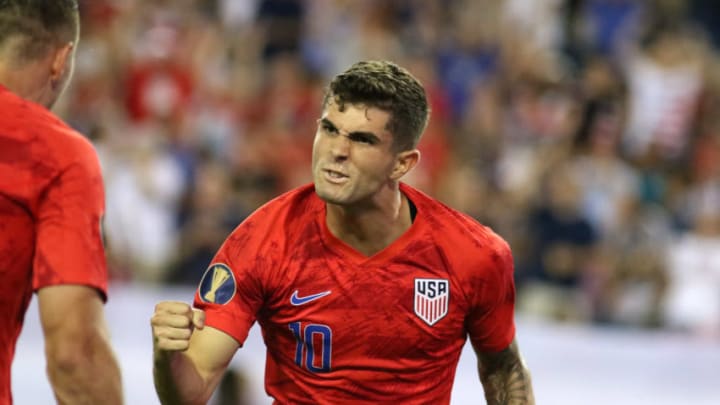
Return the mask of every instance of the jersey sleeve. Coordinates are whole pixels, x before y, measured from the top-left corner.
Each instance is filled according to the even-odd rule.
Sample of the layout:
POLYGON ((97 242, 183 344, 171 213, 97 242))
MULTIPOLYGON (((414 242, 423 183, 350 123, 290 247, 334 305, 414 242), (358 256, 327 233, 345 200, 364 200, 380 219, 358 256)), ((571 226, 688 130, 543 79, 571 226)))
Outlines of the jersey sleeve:
POLYGON ((194 307, 205 310, 206 320, 206 325, 222 331, 233 337, 242 346, 251 328, 256 319, 256 315, 263 303, 263 297, 261 284, 257 276, 257 250, 244 236, 249 236, 249 231, 252 227, 243 223, 223 244, 202 277, 194 298, 194 307))
POLYGON ((108 276, 101 230, 101 221, 104 210, 104 191, 100 166, 94 148, 86 139, 74 138, 69 141, 69 147, 62 153, 72 153, 73 160, 49 181, 38 202, 36 215, 37 219, 36 248, 32 283, 34 291, 49 286, 69 284, 83 285, 95 288, 106 300, 108 276))
POLYGON ((471 309, 466 322, 471 343, 477 351, 486 352, 497 352, 506 348, 512 341, 515 335, 514 310, 515 300, 514 271, 513 258, 509 247, 502 239, 491 252, 483 254, 479 265, 488 270, 483 272, 482 276, 477 278, 477 284, 471 297, 471 309))

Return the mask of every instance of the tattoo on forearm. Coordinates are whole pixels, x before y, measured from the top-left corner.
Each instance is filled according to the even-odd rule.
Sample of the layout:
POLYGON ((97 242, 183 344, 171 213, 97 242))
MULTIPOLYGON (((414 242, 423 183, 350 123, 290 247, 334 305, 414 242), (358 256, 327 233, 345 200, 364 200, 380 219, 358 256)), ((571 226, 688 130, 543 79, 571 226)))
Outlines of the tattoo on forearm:
POLYGON ((487 376, 487 381, 485 385, 486 397, 488 401, 488 405, 522 405, 529 404, 528 397, 530 384, 526 374, 522 365, 515 363, 509 370, 502 372, 498 372, 487 376))
POLYGON ((489 356, 483 356, 479 365, 480 377, 484 387, 486 400, 488 405, 529 405, 534 404, 532 388, 529 372, 525 367, 514 343, 510 347, 502 352, 489 356))

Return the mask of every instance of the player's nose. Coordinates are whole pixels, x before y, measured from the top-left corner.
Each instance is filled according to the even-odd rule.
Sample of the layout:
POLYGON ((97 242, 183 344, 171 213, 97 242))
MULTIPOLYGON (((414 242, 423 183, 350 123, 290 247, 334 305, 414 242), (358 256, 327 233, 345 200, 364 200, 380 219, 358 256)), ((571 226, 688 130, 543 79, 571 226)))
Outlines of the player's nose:
POLYGON ((352 143, 346 135, 342 134, 340 136, 336 136, 329 140, 330 144, 329 150, 331 154, 335 160, 341 159, 343 160, 348 158, 349 156, 352 143))

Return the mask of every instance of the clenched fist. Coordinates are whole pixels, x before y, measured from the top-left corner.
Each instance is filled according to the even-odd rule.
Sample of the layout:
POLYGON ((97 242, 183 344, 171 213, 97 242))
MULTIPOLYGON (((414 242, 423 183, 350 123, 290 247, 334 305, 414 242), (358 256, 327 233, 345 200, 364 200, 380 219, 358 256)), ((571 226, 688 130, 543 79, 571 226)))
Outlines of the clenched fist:
POLYGON ((203 329, 205 320, 205 313, 201 310, 193 308, 186 303, 177 301, 164 301, 159 303, 155 307, 155 312, 151 318, 151 322, 154 346, 156 350, 167 351, 185 351, 189 346, 190 338, 195 328, 203 329))

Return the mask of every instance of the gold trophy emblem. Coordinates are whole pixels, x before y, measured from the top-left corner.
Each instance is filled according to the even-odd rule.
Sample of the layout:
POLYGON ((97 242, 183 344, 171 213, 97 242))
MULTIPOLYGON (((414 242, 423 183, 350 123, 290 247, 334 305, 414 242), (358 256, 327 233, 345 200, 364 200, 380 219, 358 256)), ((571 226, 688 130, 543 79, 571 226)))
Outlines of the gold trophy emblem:
POLYGON ((216 265, 213 269, 213 272, 211 284, 210 291, 205 294, 204 297, 207 301, 215 303, 216 293, 217 291, 230 276, 230 274, 228 270, 224 268, 216 265))

